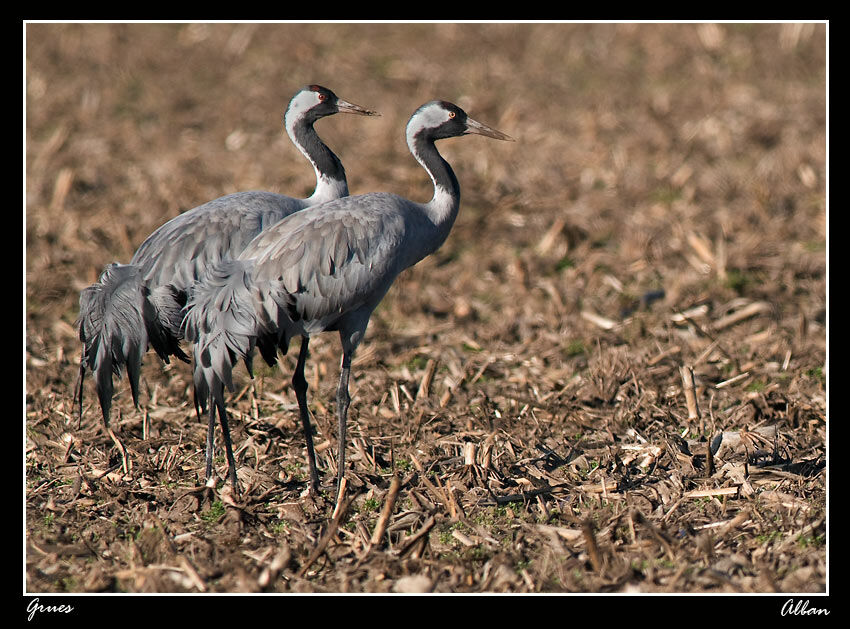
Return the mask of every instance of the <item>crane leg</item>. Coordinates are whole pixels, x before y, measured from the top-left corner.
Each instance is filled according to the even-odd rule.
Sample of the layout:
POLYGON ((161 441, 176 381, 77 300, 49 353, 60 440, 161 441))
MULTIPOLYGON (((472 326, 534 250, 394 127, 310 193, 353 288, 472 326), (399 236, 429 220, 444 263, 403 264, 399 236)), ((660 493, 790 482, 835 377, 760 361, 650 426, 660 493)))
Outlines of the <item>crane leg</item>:
POLYGON ((84 393, 85 365, 85 351, 84 349, 80 359, 78 377, 74 392, 74 397, 73 402, 79 404, 78 409, 78 428, 80 427, 83 413, 83 397, 84 393))
POLYGON ((347 415, 350 402, 350 397, 348 387, 349 383, 351 359, 351 352, 345 352, 343 356, 337 395, 338 431, 338 466, 337 493, 339 493, 345 469, 345 455, 346 433, 347 415))
POLYGON ((240 491, 236 471, 236 464, 233 452, 231 438, 228 423, 227 415, 224 403, 223 392, 223 388, 220 384, 217 396, 212 391, 210 395, 210 403, 217 405, 218 414, 224 439, 229 470, 229 475, 235 496, 240 496, 240 491))
POLYGON ((207 481, 211 480, 213 469, 214 431, 215 427, 215 405, 211 402, 209 408, 208 428, 206 442, 206 459, 205 480, 207 481))
POLYGON ((307 455, 310 477, 310 489, 316 496, 319 492, 319 480, 315 458, 315 454, 309 412, 307 405, 307 396, 308 384, 304 374, 304 370, 308 352, 309 339, 305 335, 302 339, 296 368, 292 378, 292 383, 299 407, 300 417, 307 448, 307 455))

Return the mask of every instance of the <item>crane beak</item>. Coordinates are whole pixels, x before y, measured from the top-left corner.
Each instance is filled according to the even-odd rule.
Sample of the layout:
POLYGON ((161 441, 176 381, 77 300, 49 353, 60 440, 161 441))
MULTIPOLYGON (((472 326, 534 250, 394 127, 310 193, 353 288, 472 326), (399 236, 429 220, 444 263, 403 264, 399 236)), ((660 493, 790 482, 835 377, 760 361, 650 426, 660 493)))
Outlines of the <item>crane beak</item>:
POLYGON ((465 134, 476 134, 501 140, 510 141, 515 141, 513 138, 495 129, 467 117, 466 124, 466 129, 465 134))
POLYGON ((367 109, 358 105, 339 99, 338 98, 337 105, 339 113, 349 113, 367 116, 381 116, 379 112, 367 109))

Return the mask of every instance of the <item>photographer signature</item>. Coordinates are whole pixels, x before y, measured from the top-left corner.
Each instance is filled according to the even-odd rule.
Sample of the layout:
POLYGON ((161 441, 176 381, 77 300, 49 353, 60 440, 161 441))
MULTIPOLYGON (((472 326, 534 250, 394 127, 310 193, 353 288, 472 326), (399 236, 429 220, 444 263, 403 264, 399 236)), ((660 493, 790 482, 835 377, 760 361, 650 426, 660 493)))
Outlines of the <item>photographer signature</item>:
POLYGON ((796 616, 823 615, 829 615, 829 610, 825 608, 809 608, 809 600, 799 600, 795 602, 793 598, 786 601, 782 607, 781 612, 781 616, 795 615, 796 616))

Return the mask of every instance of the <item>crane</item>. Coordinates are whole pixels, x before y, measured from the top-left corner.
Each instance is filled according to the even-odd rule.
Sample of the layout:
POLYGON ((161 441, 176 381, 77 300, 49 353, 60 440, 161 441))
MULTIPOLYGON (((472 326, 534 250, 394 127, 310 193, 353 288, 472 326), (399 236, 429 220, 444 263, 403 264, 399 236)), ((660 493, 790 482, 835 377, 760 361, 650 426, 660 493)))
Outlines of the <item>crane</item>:
POLYGON ((223 396, 224 386, 233 391, 232 368, 241 358, 249 369, 255 347, 270 366, 276 362, 278 349, 285 355, 292 337, 301 336, 301 345, 292 381, 306 443, 311 492, 318 493, 319 484, 307 400, 308 385, 304 375, 310 337, 325 331, 338 331, 343 351, 336 395, 338 427, 337 490, 344 476, 346 423, 351 398, 348 391, 352 357, 364 337, 370 316, 399 274, 438 249, 448 236, 460 208, 460 187, 453 170, 435 148, 435 141, 471 133, 512 142, 512 137, 474 120, 453 103, 435 100, 418 107, 405 127, 408 148, 433 181, 434 195, 428 203, 418 203, 392 193, 377 192, 337 199, 287 217, 254 238, 236 258, 220 262, 195 287, 185 310, 184 326, 186 339, 193 343, 195 387, 209 396, 210 428, 217 411, 226 446, 230 478, 235 494, 239 492, 223 396))
MULTIPOLYGON (((340 160, 320 139, 313 126, 320 119, 340 112, 371 116, 379 113, 341 99, 329 89, 318 85, 309 85, 298 90, 291 99, 284 116, 284 125, 289 138, 314 167, 316 178, 315 192, 307 198, 297 198, 264 191, 243 191, 223 196, 182 213, 157 229, 140 246, 128 264, 113 263, 107 266, 96 283, 84 289, 80 294, 79 337, 83 344, 74 396, 79 402, 80 419, 83 411, 83 389, 86 367, 93 373, 104 424, 108 429, 113 393, 112 375, 119 376, 126 367, 134 404, 138 407, 138 384, 143 355, 150 345, 166 364, 172 355, 186 363, 190 360, 180 347, 182 310, 192 285, 211 266, 220 260, 236 256, 256 235, 286 216, 308 207, 348 195, 346 175, 340 160)), ((195 409, 200 414, 198 398, 195 409)))

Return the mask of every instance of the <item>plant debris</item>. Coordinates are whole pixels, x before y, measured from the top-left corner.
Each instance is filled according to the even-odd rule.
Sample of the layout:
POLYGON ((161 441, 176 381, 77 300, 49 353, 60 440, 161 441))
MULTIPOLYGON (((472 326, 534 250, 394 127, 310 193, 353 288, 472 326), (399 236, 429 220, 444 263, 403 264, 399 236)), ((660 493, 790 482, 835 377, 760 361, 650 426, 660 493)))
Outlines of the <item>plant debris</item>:
POLYGON ((26 592, 354 592, 358 593, 537 592, 826 592, 826 52, 824 24, 142 24, 41 24, 26 26, 26 592), (151 351, 144 358, 140 409, 133 408, 125 379, 117 382, 110 436, 91 392, 79 422, 71 400, 80 348, 74 327, 79 293, 111 261, 127 262, 148 233, 179 212, 232 191, 257 188, 309 195, 313 173, 280 128, 283 109, 295 89, 318 78, 344 97, 381 111, 381 119, 323 121, 320 132, 345 164, 352 194, 383 189, 425 201, 430 183, 403 143, 404 122, 418 105, 433 98, 455 98, 474 116, 518 138, 518 142, 484 149, 474 141, 439 144, 459 179, 464 196, 456 226, 441 250, 401 276, 375 313, 352 370, 347 486, 337 505, 335 407, 339 340, 331 333, 312 340, 309 383, 323 496, 308 498, 305 450, 290 380, 297 352, 290 351, 275 370, 256 363, 254 381, 239 366, 237 392, 227 399, 243 497, 230 495, 221 443, 216 442, 215 487, 202 480, 206 425, 193 412, 190 365, 162 365, 151 351))

